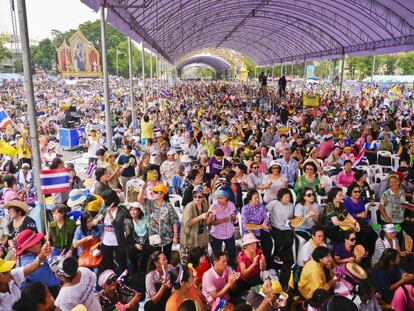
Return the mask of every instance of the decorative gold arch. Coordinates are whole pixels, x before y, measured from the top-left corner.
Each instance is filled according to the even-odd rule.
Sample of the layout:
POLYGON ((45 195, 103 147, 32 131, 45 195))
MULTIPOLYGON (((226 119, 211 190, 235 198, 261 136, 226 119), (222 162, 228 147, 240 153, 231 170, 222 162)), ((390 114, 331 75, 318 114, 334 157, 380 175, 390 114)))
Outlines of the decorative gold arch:
POLYGON ((223 59, 232 66, 233 70, 235 74, 234 78, 242 80, 247 80, 248 76, 248 72, 247 67, 243 59, 243 55, 239 53, 232 50, 220 48, 204 48, 188 53, 177 61, 174 65, 178 66, 190 58, 197 55, 204 54, 210 55, 214 57, 215 56, 223 59))
POLYGON ((100 58, 98 50, 89 42, 79 29, 69 38, 69 43, 65 40, 57 50, 58 58, 58 64, 59 72, 65 77, 102 77, 100 62, 100 58))

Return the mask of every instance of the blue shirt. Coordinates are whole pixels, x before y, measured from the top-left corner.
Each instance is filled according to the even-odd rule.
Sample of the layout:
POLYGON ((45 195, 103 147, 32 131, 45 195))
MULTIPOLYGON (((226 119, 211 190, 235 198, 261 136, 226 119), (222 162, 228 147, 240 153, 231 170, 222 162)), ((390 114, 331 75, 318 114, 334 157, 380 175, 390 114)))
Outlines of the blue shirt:
POLYGON ((298 168, 298 164, 296 160, 292 158, 291 157, 288 164, 284 158, 279 159, 279 161, 281 165, 281 174, 282 174, 286 175, 288 182, 289 185, 293 186, 295 182, 295 179, 297 174, 298 168))
MULTIPOLYGON (((88 231, 86 235, 82 233, 81 226, 79 226, 77 227, 75 232, 74 234, 73 243, 82 239, 89 235, 91 235, 96 238, 100 239, 103 233, 104 227, 104 225, 102 224, 98 224, 97 226, 90 231, 88 231)), ((77 252, 79 256, 83 251, 83 248, 81 246, 77 248, 77 252)))
MULTIPOLYGON (((51 270, 49 265, 46 261, 45 263, 32 273, 27 276, 25 281, 22 285, 23 288, 28 283, 38 281, 44 283, 48 288, 58 286, 61 282, 55 275, 51 270)), ((20 256, 16 262, 16 267, 22 267, 33 262, 36 258, 38 254, 28 253, 20 256)))
MULTIPOLYGON (((121 174, 122 177, 134 177, 135 175, 135 169, 133 165, 131 163, 128 167, 124 168, 121 174)), ((128 156, 127 156, 124 154, 123 154, 119 157, 118 162, 118 164, 121 165, 130 163, 130 158, 135 159, 135 163, 137 163, 136 157, 135 156, 131 154, 128 156)))

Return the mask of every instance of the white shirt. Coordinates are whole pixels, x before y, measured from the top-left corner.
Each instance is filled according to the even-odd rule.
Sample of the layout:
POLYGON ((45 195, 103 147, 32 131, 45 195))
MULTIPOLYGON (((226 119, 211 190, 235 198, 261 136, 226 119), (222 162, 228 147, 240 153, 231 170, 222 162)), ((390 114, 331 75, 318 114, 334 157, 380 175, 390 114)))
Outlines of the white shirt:
POLYGON ((21 268, 15 268, 10 271, 12 279, 10 281, 8 285, 9 287, 9 292, 4 293, 0 293, 0 311, 7 311, 12 310, 13 304, 19 300, 21 296, 21 292, 20 288, 21 284, 25 281, 25 275, 24 277, 23 267, 19 267, 21 268))
POLYGON ((88 311, 101 311, 102 309, 100 304, 98 300, 95 295, 94 290, 96 283, 96 277, 95 273, 84 267, 80 267, 78 270, 81 274, 80 282, 72 286, 62 287, 55 301, 55 306, 60 308, 63 311, 70 311, 75 307, 80 304, 84 305, 88 311))
POLYGON ((91 139, 89 136, 88 141, 89 139, 88 157, 93 158, 97 158, 96 153, 101 147, 101 143, 97 140, 91 139))
MULTIPOLYGON (((102 241, 103 244, 107 246, 118 246, 118 241, 117 241, 114 229, 107 213, 104 219, 104 233, 102 241)), ((113 217, 115 218, 118 210, 117 208, 115 213, 112 213, 113 217)))

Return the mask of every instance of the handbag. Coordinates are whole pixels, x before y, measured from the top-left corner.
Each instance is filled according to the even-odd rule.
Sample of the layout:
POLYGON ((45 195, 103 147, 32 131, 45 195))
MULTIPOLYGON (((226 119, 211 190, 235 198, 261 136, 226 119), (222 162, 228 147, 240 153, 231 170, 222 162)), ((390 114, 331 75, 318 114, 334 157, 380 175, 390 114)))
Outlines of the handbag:
POLYGON ((103 255, 101 254, 98 256, 93 256, 91 249, 93 246, 100 242, 100 240, 94 237, 91 241, 83 242, 82 245, 83 251, 79 257, 78 262, 79 266, 83 267, 92 268, 97 267, 101 264, 103 259, 103 255))
POLYGON ((158 234, 150 235, 148 239, 149 239, 149 244, 152 246, 157 246, 161 245, 161 238, 160 233, 161 227, 160 229, 161 223, 161 215, 160 213, 158 221, 159 223, 158 230, 158 234))

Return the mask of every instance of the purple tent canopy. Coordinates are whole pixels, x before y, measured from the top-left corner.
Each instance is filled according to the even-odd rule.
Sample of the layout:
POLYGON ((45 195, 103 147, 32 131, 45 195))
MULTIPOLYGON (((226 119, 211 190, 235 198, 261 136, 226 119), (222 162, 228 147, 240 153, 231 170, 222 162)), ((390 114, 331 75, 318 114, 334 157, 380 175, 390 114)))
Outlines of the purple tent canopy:
POLYGON ((214 56, 201 55, 199 56, 191 57, 177 66, 177 69, 181 69, 186 66, 188 65, 197 63, 204 64, 208 65, 212 67, 217 71, 223 71, 229 69, 231 66, 226 62, 214 56))
POLYGON ((253 59, 257 65, 269 65, 299 61, 341 57, 344 53, 350 56, 400 52, 414 49, 414 0, 228 0, 222 1, 209 0, 80 0, 97 12, 102 4, 108 9, 107 21, 117 29, 138 42, 143 38, 148 45, 170 62, 174 63, 190 52, 209 47, 219 47, 233 49, 253 59))

